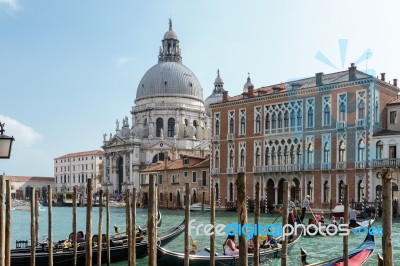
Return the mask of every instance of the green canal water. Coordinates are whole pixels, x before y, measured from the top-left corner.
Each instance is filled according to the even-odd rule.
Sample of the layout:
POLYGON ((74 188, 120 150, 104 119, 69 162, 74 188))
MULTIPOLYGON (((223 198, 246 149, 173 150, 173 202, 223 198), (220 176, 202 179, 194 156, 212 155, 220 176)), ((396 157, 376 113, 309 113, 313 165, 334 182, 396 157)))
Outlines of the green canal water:
MULTIPOLYGON (((296 244, 288 257, 289 265, 296 266, 301 265, 300 258, 300 247, 302 246, 308 251, 308 258, 310 262, 314 262, 338 256, 342 254, 342 237, 338 236, 307 236, 301 238, 298 244, 296 244)), ((53 207, 53 237, 54 241, 64 239, 72 232, 72 208, 66 207, 53 207)), ((12 227, 12 246, 15 247, 15 240, 26 240, 30 238, 30 211, 12 211, 11 225, 12 227)), ((184 218, 184 211, 180 210, 161 210, 163 217, 162 226, 158 229, 161 232, 180 223, 184 218)), ((400 265, 400 221, 394 221, 392 230, 392 234, 394 258, 394 265, 400 265)), ((116 223, 122 232, 125 225, 125 208, 112 208, 110 218, 110 229, 112 233, 114 229, 113 227, 116 223)), ((216 214, 216 224, 220 223, 227 224, 237 221, 237 217, 235 212, 228 212, 218 211, 216 214)), ((45 211, 39 211, 39 239, 42 239, 43 235, 47 235, 48 225, 47 221, 48 217, 47 209, 45 206, 45 211)), ((209 223, 209 212, 191 212, 191 220, 195 219, 194 225, 209 223)), ((77 225, 78 231, 85 231, 86 208, 77 208, 77 225)), ((381 236, 376 236, 376 241, 377 247, 373 256, 366 265, 371 266, 376 266, 377 262, 376 253, 382 253, 382 240, 381 236)), ((167 245, 167 248, 173 250, 183 250, 184 237, 182 233, 176 240, 167 245)), ((362 242, 364 237, 352 233, 349 237, 349 250, 355 248, 362 242)), ((204 235, 194 236, 197 243, 198 248, 209 247, 209 237, 204 235)), ((142 225, 146 224, 147 214, 147 209, 137 209, 137 224, 142 225)), ((277 214, 261 214, 261 221, 263 225, 274 222, 277 214)), ((98 228, 98 208, 93 208, 93 232, 97 232, 98 228)), ((225 237, 221 236, 216 238, 216 244, 217 252, 221 252, 225 237)), ((147 258, 137 259, 137 265, 147 265, 147 258)), ((276 259, 262 265, 280 265, 280 260, 276 259)), ((126 262, 112 263, 112 265, 119 266, 126 265, 126 262)), ((248 219, 250 224, 254 220, 251 212, 248 219)), ((103 215, 103 231, 105 231, 105 212, 103 215)), ((381 225, 381 220, 377 219, 375 226, 381 225)))

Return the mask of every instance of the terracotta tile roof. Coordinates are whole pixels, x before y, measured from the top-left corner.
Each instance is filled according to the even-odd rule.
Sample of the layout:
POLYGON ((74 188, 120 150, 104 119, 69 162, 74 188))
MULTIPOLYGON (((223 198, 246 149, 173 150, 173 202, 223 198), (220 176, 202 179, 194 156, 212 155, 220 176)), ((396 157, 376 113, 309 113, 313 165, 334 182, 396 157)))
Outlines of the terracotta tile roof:
POLYGON ((31 181, 35 181, 50 182, 54 182, 54 177, 49 177, 31 176, 5 176, 5 180, 18 181, 25 181, 23 182, 31 181))
POLYGON ((381 136, 399 135, 400 135, 400 131, 384 130, 381 131, 373 134, 374 137, 381 136))
MULTIPOLYGON (((183 159, 173 160, 168 160, 167 163, 167 170, 174 170, 181 169, 194 168, 205 167, 209 167, 209 159, 208 157, 204 158, 202 157, 188 156, 189 158, 189 164, 183 164, 183 159)), ((147 166, 140 171, 142 172, 146 172, 161 171, 165 170, 165 162, 163 161, 158 161, 157 163, 147 166)))
POLYGON ((87 151, 72 153, 67 154, 60 157, 55 158, 54 160, 68 158, 84 156, 99 156, 103 155, 103 151, 101 150, 93 150, 91 151, 87 151))

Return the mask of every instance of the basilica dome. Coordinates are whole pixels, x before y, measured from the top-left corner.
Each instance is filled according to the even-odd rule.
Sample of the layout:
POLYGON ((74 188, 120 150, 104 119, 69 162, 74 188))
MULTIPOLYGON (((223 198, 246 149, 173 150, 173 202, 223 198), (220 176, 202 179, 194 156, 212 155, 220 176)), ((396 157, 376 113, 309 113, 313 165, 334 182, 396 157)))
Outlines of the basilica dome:
POLYGON ((193 98, 203 101, 203 90, 197 78, 191 70, 179 62, 159 62, 147 71, 140 82, 137 89, 136 100, 147 98, 165 96, 175 96, 193 98))

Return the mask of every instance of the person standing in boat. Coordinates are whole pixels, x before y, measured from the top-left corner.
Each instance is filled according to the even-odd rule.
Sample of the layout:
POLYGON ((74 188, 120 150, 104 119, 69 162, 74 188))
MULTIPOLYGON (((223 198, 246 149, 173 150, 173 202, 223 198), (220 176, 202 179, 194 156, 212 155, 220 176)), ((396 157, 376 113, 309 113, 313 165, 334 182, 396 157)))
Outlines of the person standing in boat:
POLYGON ((296 206, 294 202, 293 203, 293 199, 289 199, 288 206, 288 223, 294 226, 295 220, 296 210, 296 206))
POLYGON ((353 228, 357 227, 356 222, 357 215, 357 211, 355 209, 351 209, 349 212, 349 216, 350 224, 349 226, 353 228))
POLYGON ((310 195, 307 195, 304 199, 302 203, 302 211, 300 219, 301 223, 303 223, 303 222, 307 208, 309 208, 310 202, 310 195))
POLYGON ((237 255, 239 254, 239 250, 238 247, 235 242, 235 236, 233 235, 228 235, 228 236, 224 244, 224 251, 226 255, 237 255))

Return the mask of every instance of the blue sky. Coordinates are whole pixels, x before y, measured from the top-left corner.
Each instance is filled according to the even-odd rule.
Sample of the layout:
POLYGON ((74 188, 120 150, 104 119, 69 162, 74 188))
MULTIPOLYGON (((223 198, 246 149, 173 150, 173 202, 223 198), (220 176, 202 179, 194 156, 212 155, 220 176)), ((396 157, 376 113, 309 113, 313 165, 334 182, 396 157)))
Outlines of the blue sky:
POLYGON ((205 99, 212 91, 217 69, 220 69, 226 90, 232 95, 240 94, 249 72, 256 87, 278 83, 297 78, 312 76, 317 72, 329 73, 347 68, 351 62, 359 61, 357 69, 365 71, 368 64, 369 73, 387 72, 386 79, 400 78, 400 63, 398 21, 399 4, 395 1, 229 1, 100 1, 0 0, 0 121, 5 123, 6 134, 16 137, 10 160, 0 160, 0 171, 10 175, 53 176, 53 159, 68 153, 101 148, 104 133, 114 132, 116 120, 128 116, 135 99, 137 85, 146 71, 156 63, 161 40, 168 27, 168 18, 173 20, 173 28, 179 38, 184 64, 194 72, 202 85, 205 99), (318 53, 324 55, 336 68, 317 58, 318 53), (371 51, 368 61, 364 60, 366 51, 371 51))

